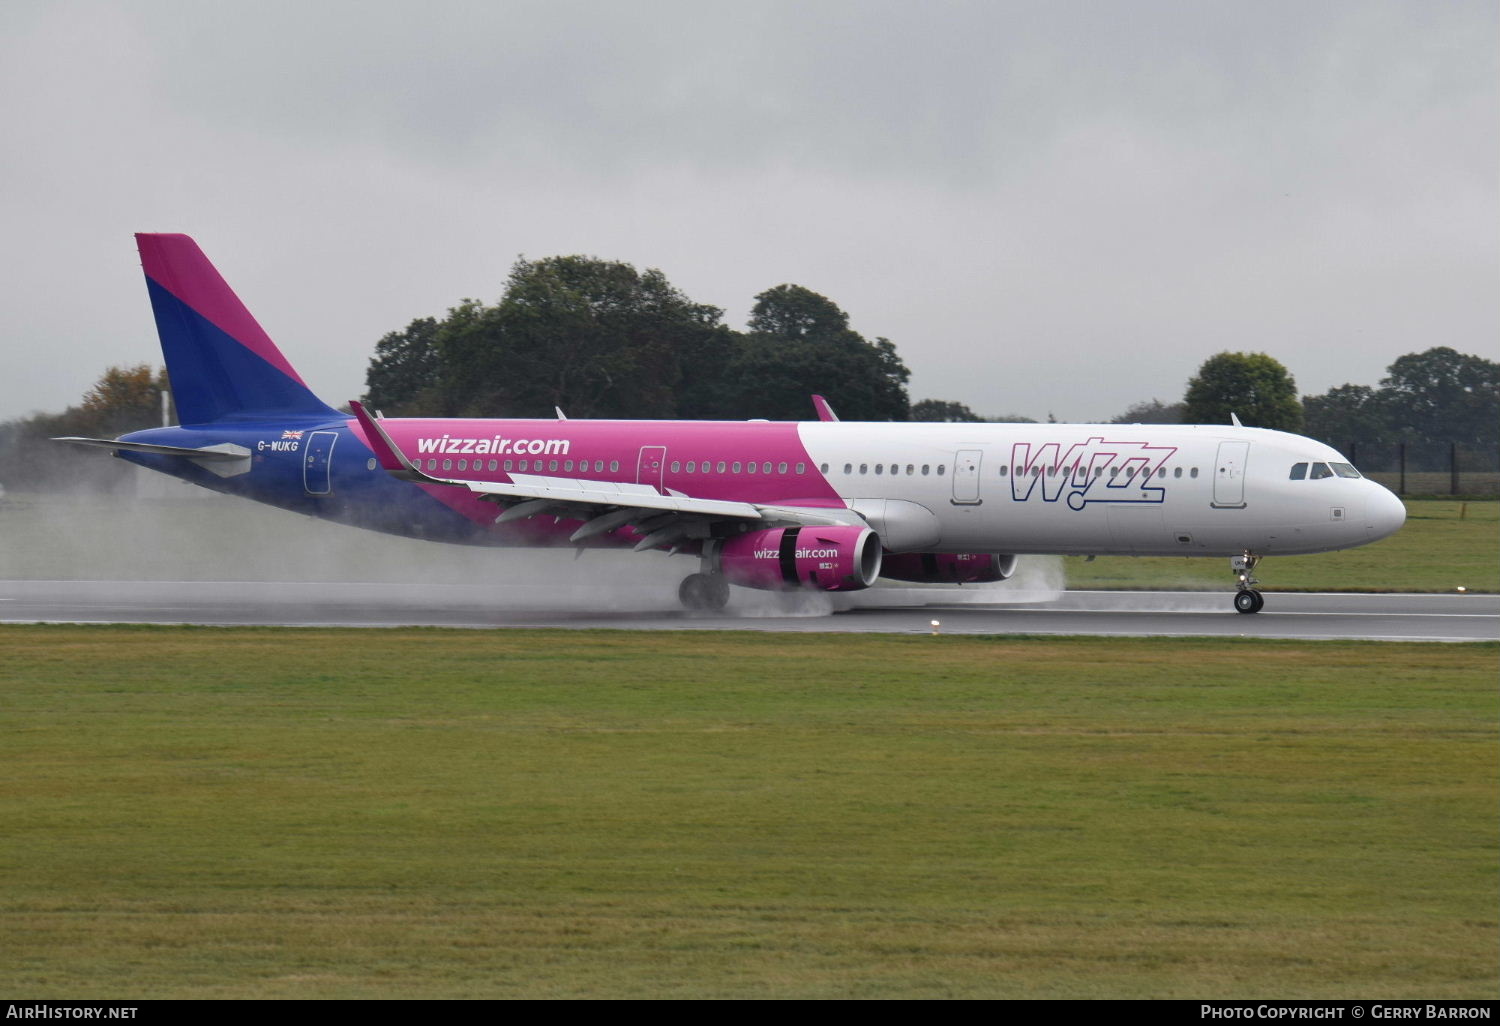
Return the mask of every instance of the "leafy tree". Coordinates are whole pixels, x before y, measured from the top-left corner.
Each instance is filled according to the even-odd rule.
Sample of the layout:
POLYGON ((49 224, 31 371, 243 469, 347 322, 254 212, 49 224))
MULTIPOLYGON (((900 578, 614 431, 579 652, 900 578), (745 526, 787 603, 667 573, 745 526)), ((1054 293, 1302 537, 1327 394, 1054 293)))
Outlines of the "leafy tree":
POLYGON ((170 386, 164 368, 155 370, 145 363, 130 367, 110 367, 85 394, 75 416, 81 430, 113 436, 161 424, 162 393, 170 393, 170 386))
MULTIPOLYGON (((684 380, 691 381, 699 366, 725 364, 727 331, 720 323, 720 309, 692 302, 656 270, 639 271, 627 264, 576 255, 531 261, 517 260, 497 306, 466 299, 430 330, 418 321, 391 341, 386 361, 376 358, 366 379, 372 394, 393 387, 374 372, 388 369, 402 380, 395 393, 426 412, 454 415, 550 417, 556 407, 578 417, 672 417, 679 414, 677 395, 684 380)), ((695 401, 708 402, 697 390, 691 390, 695 401)))
POLYGON ((1183 423, 1184 404, 1180 402, 1171 404, 1163 404, 1159 399, 1134 403, 1121 414, 1111 419, 1108 423, 1117 424, 1174 424, 1183 423))
POLYGON ((1390 427, 1391 413, 1388 396, 1368 386, 1347 384, 1331 389, 1322 395, 1303 397, 1304 431, 1309 436, 1335 446, 1347 445, 1351 441, 1363 443, 1382 443, 1395 440, 1390 427))
POLYGON ((911 405, 910 420, 917 422, 946 422, 950 423, 983 422, 984 418, 976 414, 966 405, 960 402, 931 399, 925 399, 911 405))
POLYGON ((404 415, 551 417, 555 406, 576 417, 697 418, 808 418, 810 393, 822 391, 848 419, 906 419, 908 371, 888 339, 869 342, 848 327, 848 316, 827 298, 797 285, 781 285, 758 296, 746 335, 722 325, 720 308, 692 302, 656 270, 638 271, 627 264, 576 255, 533 261, 517 260, 496 305, 465 299, 441 320, 421 319, 381 339, 367 373, 367 400, 388 412, 404 415))
POLYGON ((365 401, 377 409, 395 416, 419 414, 430 411, 440 400, 438 390, 441 380, 441 358, 438 344, 439 324, 435 318, 414 319, 404 330, 387 334, 376 344, 376 355, 371 359, 367 374, 367 390, 365 401))
POLYGON ((1296 432, 1302 427, 1303 419, 1294 380, 1282 364, 1264 353, 1236 353, 1224 352, 1209 358, 1190 381, 1184 400, 1183 419, 1189 423, 1218 424, 1230 423, 1230 414, 1236 414, 1244 425, 1296 432))
POLYGON ((1390 365, 1379 389, 1349 383, 1303 400, 1307 434, 1331 444, 1408 442, 1442 444, 1450 443, 1492 448, 1500 443, 1500 364, 1444 347, 1437 347, 1424 352, 1404 355, 1390 365))
POLYGON ((849 333, 848 316, 831 300, 802 286, 783 284, 767 290, 758 295, 747 326, 752 333, 770 336, 789 341, 833 341, 849 333))
POLYGON ((0 425, 0 479, 8 488, 60 490, 110 490, 131 485, 133 471, 121 461, 101 459, 98 452, 52 442, 51 438, 68 436, 112 437, 162 424, 161 396, 169 391, 165 370, 142 364, 132 367, 109 367, 85 394, 80 403, 59 414, 39 414, 0 425))
POLYGON ((811 393, 828 395, 842 419, 851 420, 906 420, 910 414, 906 386, 910 374, 889 339, 877 338, 872 344, 848 327, 848 316, 829 299, 802 286, 783 284, 758 295, 748 325, 750 329, 729 369, 729 377, 737 391, 734 415, 786 419, 807 419, 811 393))
POLYGON ((1388 369, 1388 376, 1381 381, 1381 395, 1389 410, 1390 424, 1397 436, 1432 442, 1453 442, 1466 445, 1494 447, 1500 440, 1500 364, 1476 356, 1461 354, 1449 347, 1435 347, 1424 352, 1400 357, 1388 369))

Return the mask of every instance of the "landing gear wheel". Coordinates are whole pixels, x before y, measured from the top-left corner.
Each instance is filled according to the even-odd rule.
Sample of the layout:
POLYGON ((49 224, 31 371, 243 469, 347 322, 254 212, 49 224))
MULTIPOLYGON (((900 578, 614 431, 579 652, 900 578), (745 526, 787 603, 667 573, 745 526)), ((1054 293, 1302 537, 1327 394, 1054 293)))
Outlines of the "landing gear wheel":
POLYGON ((720 611, 725 607, 729 598, 729 585, 722 574, 710 574, 696 573, 684 578, 679 587, 679 601, 688 610, 697 610, 720 611))
POLYGON ((1260 592, 1253 590, 1243 590, 1236 593, 1234 600, 1234 606, 1237 612, 1244 614, 1251 614, 1259 612, 1264 607, 1264 597, 1260 592))

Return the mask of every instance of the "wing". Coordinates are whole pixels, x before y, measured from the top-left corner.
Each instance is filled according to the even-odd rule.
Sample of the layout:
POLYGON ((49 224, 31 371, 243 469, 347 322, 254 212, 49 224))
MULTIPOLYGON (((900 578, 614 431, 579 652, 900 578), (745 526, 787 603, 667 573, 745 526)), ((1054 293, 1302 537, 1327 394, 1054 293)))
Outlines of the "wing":
POLYGON ((569 538, 574 544, 629 524, 642 534, 635 551, 677 545, 686 541, 711 537, 713 524, 729 521, 764 527, 784 525, 824 526, 838 524, 866 525, 864 520, 852 510, 782 506, 664 494, 652 485, 512 473, 508 482, 431 477, 408 459, 373 416, 356 400, 349 404, 383 468, 396 477, 425 484, 463 488, 504 508, 495 521, 505 523, 543 514, 585 521, 569 538))

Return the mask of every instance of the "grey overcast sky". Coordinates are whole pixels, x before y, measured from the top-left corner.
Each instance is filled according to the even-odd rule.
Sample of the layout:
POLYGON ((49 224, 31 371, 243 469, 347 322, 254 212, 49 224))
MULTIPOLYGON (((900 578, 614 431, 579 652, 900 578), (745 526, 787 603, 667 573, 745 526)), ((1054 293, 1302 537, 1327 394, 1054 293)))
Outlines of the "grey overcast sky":
POLYGON ((740 328, 758 291, 789 281, 833 298, 864 335, 890 337, 912 371, 911 396, 960 400, 982 413, 1101 420, 1149 398, 1175 401, 1202 360, 1221 350, 1265 351, 1287 365, 1305 394, 1349 382, 1374 385, 1395 357, 1439 345, 1500 359, 1497 9, 1493 0, 1180 0, 992 0, 980 2, 386 0, 5 0, 0 9, 0 200, 5 230, 0 420, 74 404, 107 366, 160 361, 131 233, 170 230, 193 234, 315 391, 336 404, 358 395, 377 338, 470 297, 494 300, 515 257, 584 253, 659 269, 694 300, 719 305, 740 328))

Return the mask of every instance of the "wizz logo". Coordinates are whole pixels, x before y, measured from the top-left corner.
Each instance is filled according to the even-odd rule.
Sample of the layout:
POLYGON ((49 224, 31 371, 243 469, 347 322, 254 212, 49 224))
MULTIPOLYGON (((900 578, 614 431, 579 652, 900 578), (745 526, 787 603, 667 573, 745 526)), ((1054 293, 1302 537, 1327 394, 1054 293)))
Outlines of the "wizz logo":
POLYGON ((1165 497, 1163 465, 1178 449, 1174 446, 1154 446, 1139 442, 1107 442, 1103 437, 1092 437, 1085 442, 1073 444, 1064 451, 1061 443, 1014 443, 1009 470, 1013 500, 1028 501, 1039 489, 1044 502, 1056 502, 1065 495, 1068 508, 1080 510, 1090 503, 1162 503, 1165 497))

